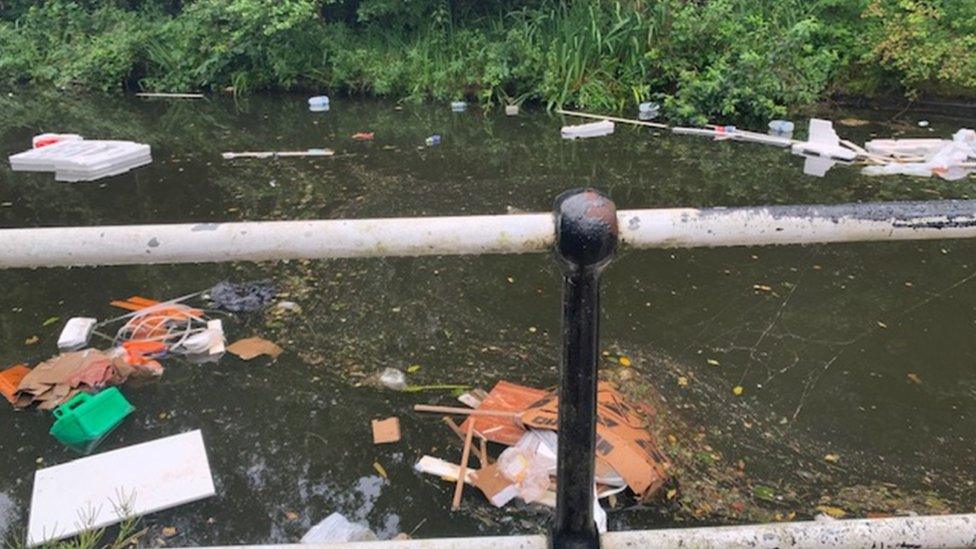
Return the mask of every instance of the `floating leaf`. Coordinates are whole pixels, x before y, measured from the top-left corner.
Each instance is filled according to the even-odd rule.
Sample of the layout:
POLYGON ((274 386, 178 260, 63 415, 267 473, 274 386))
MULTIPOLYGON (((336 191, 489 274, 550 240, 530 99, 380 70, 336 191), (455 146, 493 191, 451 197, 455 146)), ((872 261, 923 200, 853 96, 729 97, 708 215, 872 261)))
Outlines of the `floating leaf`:
POLYGON ((771 292, 773 288, 767 285, 760 284, 757 284, 753 286, 754 290, 758 291, 771 292))
POLYGON ((838 454, 829 453, 824 456, 824 460, 833 463, 835 463, 839 461, 840 457, 838 454))
POLYGON ((918 375, 910 372, 906 376, 908 380, 912 382, 917 384, 921 384, 923 382, 922 381, 918 375))
POLYGON ((674 499, 674 498, 677 494, 677 490, 675 489, 669 489, 666 494, 667 499, 670 500, 674 499))
POLYGON ((51 325, 59 321, 60 317, 58 316, 54 316, 47 319, 42 323, 42 327, 46 327, 51 325))
POLYGON ((632 363, 628 356, 621 356, 618 360, 620 365, 627 367, 631 366, 632 363))
POLYGON ((877 321, 877 325, 881 328, 883 329, 887 329, 888 327, 888 325, 883 322, 879 321, 877 321))
POLYGON ((843 518, 847 513, 843 509, 836 507, 821 505, 823 506, 817 506, 815 509, 822 512, 833 518, 843 518))
POLYGON ((682 387, 686 387, 689 383, 688 378, 684 376, 680 376, 677 381, 678 385, 682 387))
POLYGON ((286 510, 285 515, 286 520, 290 521, 294 521, 299 519, 299 515, 293 511, 287 511, 286 510))
POLYGON ((676 436, 672 434, 668 434, 667 437, 668 443, 672 445, 676 445, 678 442, 678 440, 676 436))
POLYGON ((740 385, 736 385, 732 390, 732 394, 735 396, 740 396, 744 393, 744 388, 740 385))
POLYGON ((376 470, 379 475, 385 479, 388 479, 388 475, 386 471, 382 465, 378 462, 374 462, 372 467, 376 470))
POLYGON ((717 360, 713 359, 707 359, 707 364, 713 366, 719 366, 720 364, 721 363, 717 360))
POLYGON ((36 334, 32 336, 28 337, 24 342, 25 345, 32 345, 36 344, 39 340, 39 338, 36 334))
POLYGON ((422 366, 418 364, 414 364, 407 367, 406 371, 409 373, 414 373, 420 370, 422 366))

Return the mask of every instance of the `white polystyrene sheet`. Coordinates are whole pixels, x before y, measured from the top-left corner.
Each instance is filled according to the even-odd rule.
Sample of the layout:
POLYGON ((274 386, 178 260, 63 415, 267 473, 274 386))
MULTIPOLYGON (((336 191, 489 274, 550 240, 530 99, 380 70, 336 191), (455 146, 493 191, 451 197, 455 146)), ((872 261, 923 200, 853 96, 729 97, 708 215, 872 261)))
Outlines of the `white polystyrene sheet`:
POLYGON ((72 536, 88 528, 98 528, 119 522, 127 515, 138 516, 214 496, 215 490, 201 431, 196 430, 84 458, 36 471, 31 504, 27 542, 31 546, 72 536))
POLYGON ((14 171, 56 171, 56 181, 88 181, 119 174, 152 162, 150 145, 127 141, 90 140, 69 140, 9 156, 11 167, 14 171))

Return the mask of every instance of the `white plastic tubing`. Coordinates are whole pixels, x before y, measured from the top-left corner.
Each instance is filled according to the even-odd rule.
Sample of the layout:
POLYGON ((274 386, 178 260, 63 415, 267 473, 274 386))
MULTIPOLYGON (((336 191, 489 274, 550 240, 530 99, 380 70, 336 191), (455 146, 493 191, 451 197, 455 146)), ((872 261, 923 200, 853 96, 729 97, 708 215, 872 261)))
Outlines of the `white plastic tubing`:
MULTIPOLYGON (((549 213, 515 215, 216 223, 0 229, 0 268, 215 262, 398 256, 498 254, 545 252, 552 248, 555 236, 554 217, 549 213)), ((740 208, 622 210, 617 212, 622 246, 638 249, 768 245, 976 237, 976 200, 850 204, 826 206, 780 206, 740 208)))

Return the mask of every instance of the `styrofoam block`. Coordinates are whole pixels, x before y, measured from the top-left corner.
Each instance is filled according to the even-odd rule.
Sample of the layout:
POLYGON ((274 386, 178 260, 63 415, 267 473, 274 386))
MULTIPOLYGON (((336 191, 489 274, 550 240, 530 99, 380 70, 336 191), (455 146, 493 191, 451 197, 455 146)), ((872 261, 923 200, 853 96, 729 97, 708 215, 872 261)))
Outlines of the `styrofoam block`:
POLYGON ((89 528, 98 528, 120 522, 127 515, 138 516, 196 501, 214 495, 215 490, 201 431, 196 430, 76 460, 36 471, 35 475, 28 528, 27 545, 32 546, 69 537, 89 528), (125 513, 119 507, 126 507, 125 513))

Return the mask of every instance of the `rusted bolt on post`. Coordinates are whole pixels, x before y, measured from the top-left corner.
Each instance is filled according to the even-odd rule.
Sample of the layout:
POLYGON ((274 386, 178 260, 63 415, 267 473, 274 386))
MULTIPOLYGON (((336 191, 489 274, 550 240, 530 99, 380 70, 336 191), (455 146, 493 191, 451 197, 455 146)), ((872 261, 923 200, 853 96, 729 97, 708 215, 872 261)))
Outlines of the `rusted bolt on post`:
POLYGON ((554 205, 556 236, 556 253, 564 276, 562 329, 563 343, 560 373, 557 484, 557 503, 554 523, 550 538, 550 546, 557 549, 570 548, 597 548, 600 544, 593 513, 597 390, 597 363, 599 350, 600 274, 612 259, 618 244, 617 214, 614 203, 604 194, 594 189, 587 188, 569 191, 557 197, 554 205))

